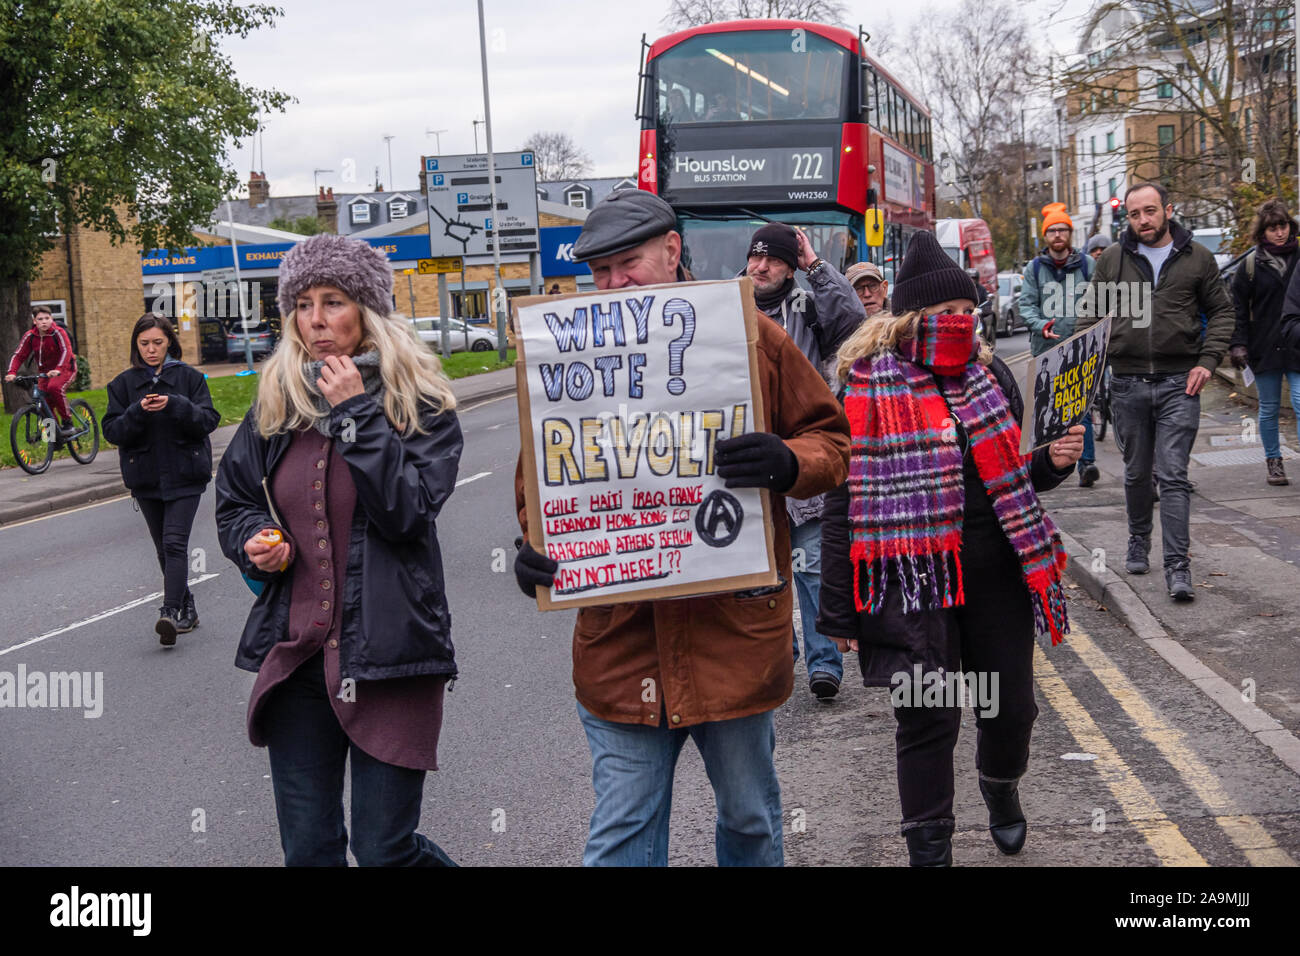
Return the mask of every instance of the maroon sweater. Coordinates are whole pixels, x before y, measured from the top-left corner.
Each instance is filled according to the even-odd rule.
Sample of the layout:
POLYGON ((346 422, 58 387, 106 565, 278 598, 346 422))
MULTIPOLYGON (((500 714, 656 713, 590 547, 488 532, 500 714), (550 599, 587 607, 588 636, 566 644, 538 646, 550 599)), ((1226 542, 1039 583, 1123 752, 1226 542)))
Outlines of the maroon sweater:
POLYGON ((377 760, 412 769, 437 770, 436 748, 441 724, 446 677, 439 675, 352 682, 344 689, 340 673, 338 644, 342 626, 341 596, 351 525, 356 504, 356 490, 347 464, 329 438, 310 428, 297 432, 271 477, 270 488, 292 548, 289 567, 291 595, 288 635, 271 649, 258 673, 248 707, 249 738, 255 746, 265 746, 265 734, 258 724, 268 695, 310 657, 323 650, 326 682, 335 716, 352 743, 377 760))

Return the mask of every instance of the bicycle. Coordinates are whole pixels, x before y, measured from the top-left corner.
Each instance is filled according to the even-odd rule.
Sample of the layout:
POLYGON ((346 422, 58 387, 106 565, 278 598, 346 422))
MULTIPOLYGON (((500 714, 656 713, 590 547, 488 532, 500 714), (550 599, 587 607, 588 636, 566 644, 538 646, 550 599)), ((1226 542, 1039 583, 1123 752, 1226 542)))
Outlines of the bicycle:
POLYGON ((61 445, 66 445, 72 457, 81 464, 90 464, 97 455, 100 441, 99 423, 90 404, 81 398, 67 402, 74 427, 67 436, 60 436, 56 418, 39 386, 42 379, 47 379, 50 375, 42 373, 34 376, 17 376, 12 383, 23 388, 31 388, 31 403, 17 410, 13 416, 10 428, 10 440, 15 460, 23 470, 32 475, 41 474, 48 469, 56 449, 61 445))
POLYGON ((1091 419, 1094 427, 1094 436, 1096 441, 1102 441, 1105 437, 1109 422, 1113 420, 1111 406, 1111 372, 1110 365, 1105 366, 1097 392, 1090 410, 1091 419))

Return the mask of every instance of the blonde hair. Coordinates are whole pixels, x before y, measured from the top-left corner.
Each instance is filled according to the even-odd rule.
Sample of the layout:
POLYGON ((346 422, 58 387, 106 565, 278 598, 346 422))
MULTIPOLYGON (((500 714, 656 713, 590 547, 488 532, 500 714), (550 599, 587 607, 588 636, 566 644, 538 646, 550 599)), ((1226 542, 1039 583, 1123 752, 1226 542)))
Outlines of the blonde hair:
MULTIPOLYGON (((915 337, 920 319, 926 313, 921 310, 913 310, 898 316, 886 313, 873 316, 862 322, 841 346, 835 358, 835 375, 840 382, 846 381, 850 369, 859 358, 873 357, 883 352, 897 348, 900 343, 915 337)), ((982 339, 976 358, 980 363, 987 366, 992 362, 993 352, 987 342, 982 339)))
MULTIPOLYGON (((427 432, 420 424, 421 404, 430 403, 437 414, 456 408, 456 398, 437 355, 420 340, 410 321, 394 312, 384 316, 358 302, 363 335, 357 351, 378 351, 380 376, 384 386, 383 408, 386 418, 399 433, 427 432)), ((262 369, 256 401, 257 430, 264 437, 314 426, 322 416, 316 404, 318 390, 305 369, 313 358, 298 331, 295 309, 282 322, 281 340, 262 369)))

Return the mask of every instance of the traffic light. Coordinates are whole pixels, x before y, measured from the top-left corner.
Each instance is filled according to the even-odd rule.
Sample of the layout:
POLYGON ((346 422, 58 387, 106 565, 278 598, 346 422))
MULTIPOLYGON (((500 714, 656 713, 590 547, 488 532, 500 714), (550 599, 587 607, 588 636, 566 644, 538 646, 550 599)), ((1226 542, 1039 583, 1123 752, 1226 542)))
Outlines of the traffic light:
POLYGON ((1127 224, 1127 211, 1121 200, 1117 197, 1113 197, 1109 200, 1111 210, 1112 220, 1111 225, 1112 239, 1117 241, 1127 224))

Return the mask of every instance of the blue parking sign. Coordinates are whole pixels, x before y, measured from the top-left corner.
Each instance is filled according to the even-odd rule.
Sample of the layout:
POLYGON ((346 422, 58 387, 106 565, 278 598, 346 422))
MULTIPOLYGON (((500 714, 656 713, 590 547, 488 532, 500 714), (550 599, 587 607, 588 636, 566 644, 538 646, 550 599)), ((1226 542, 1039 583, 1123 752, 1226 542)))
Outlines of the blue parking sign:
POLYGON ((469 200, 468 193, 461 192, 457 194, 457 204, 467 204, 469 200))
POLYGON ((485 226, 486 230, 492 230, 493 226, 493 222, 492 218, 486 218, 485 221, 485 226))
POLYGON ((445 178, 443 174, 438 174, 433 176, 433 186, 443 186, 445 178))
POLYGON ((426 172, 432 172, 438 170, 439 166, 439 160, 435 158, 426 158, 426 172))
POLYGON ((521 157, 521 164, 524 166, 533 166, 533 153, 523 153, 521 157))

